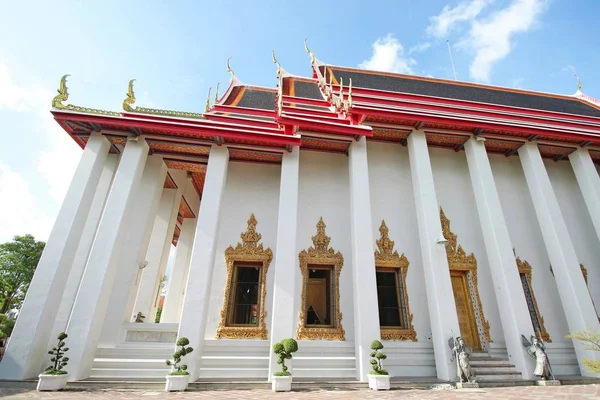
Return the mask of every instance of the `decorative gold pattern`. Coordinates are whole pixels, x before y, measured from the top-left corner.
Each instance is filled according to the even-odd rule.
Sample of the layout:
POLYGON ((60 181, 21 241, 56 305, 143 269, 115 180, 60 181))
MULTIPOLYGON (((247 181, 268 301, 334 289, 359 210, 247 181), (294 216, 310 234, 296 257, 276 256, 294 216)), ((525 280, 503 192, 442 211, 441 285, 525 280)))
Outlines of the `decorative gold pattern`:
POLYGON ((270 248, 263 249, 263 244, 259 242, 262 236, 256 230, 257 221, 253 213, 247 222, 248 226, 247 230, 240 235, 243 242, 237 244, 235 248, 229 246, 225 251, 225 257, 227 269, 227 279, 220 322, 217 329, 216 338, 249 339, 267 339, 267 332, 265 320, 266 316, 265 304, 266 302, 266 288, 267 272, 273 255, 270 248), (260 270, 260 285, 258 326, 246 327, 235 326, 235 327, 226 326, 228 306, 231 293, 231 284, 233 279, 234 265, 237 262, 258 262, 262 263, 260 270))
POLYGON ((450 270, 465 271, 471 277, 478 310, 479 310, 479 318, 482 324, 484 336, 487 342, 492 342, 490 335, 490 327, 489 323, 485 318, 481 301, 478 289, 477 272, 477 261, 474 254, 467 255, 463 248, 457 243, 457 235, 451 231, 449 219, 445 215, 443 210, 440 206, 440 216, 442 227, 443 236, 447 241, 446 248, 447 258, 450 270))
POLYGON ((85 107, 75 106, 70 104, 66 105, 62 103, 67 101, 69 96, 67 84, 67 78, 71 75, 67 74, 61 78, 58 90, 58 95, 55 96, 52 101, 52 107, 56 109, 73 111, 86 113, 116 116, 121 115, 116 112, 89 108, 85 107))
POLYGON ((539 310, 535 295, 533 290, 532 283, 532 268, 528 261, 522 260, 515 254, 516 258, 516 262, 518 269, 519 274, 524 274, 526 277, 527 283, 531 297, 540 326, 541 332, 535 332, 536 336, 546 342, 551 342, 551 339, 545 327, 544 323, 544 319, 539 310))
POLYGON ((403 298, 408 319, 408 328, 392 327, 381 327, 381 340, 408 340, 417 341, 417 337, 416 332, 412 323, 414 314, 410 313, 409 300, 406 279, 409 263, 408 259, 404 254, 400 255, 394 248, 395 242, 388 237, 389 230, 383 219, 379 229, 381 237, 376 242, 378 248, 375 252, 375 265, 379 268, 391 268, 400 269, 403 289, 401 295, 403 298))
POLYGON ((343 263, 343 256, 340 252, 336 252, 333 247, 329 247, 331 238, 326 235, 325 230, 326 226, 322 217, 317 224, 317 234, 312 236, 313 246, 299 253, 299 260, 302 277, 302 286, 301 307, 298 318, 297 339, 322 340, 334 340, 345 341, 345 332, 342 326, 342 314, 340 309, 339 279, 343 263), (308 283, 308 273, 309 267, 314 265, 333 266, 335 275, 335 322, 334 327, 328 328, 320 328, 306 327, 305 311, 307 307, 306 290, 308 283))
POLYGON ((586 267, 581 263, 580 264, 580 268, 586 284, 587 286, 588 280, 588 275, 586 267))

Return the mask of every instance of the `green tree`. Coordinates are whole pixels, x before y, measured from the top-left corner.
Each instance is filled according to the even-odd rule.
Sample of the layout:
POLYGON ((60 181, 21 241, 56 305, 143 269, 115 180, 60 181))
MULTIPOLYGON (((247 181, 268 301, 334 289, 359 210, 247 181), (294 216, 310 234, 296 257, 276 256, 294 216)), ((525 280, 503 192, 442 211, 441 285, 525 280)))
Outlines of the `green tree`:
MULTIPOLYGON (((596 332, 589 330, 584 331, 571 333, 566 336, 566 338, 575 339, 581 341, 589 345, 585 349, 596 351, 600 351, 600 332, 596 332)), ((600 361, 591 360, 587 359, 583 359, 582 362, 589 372, 594 373, 600 373, 600 361)))
POLYGON ((0 313, 4 314, 11 310, 20 308, 44 248, 46 242, 36 241, 32 235, 28 234, 23 236, 14 236, 13 241, 0 244, 0 313))

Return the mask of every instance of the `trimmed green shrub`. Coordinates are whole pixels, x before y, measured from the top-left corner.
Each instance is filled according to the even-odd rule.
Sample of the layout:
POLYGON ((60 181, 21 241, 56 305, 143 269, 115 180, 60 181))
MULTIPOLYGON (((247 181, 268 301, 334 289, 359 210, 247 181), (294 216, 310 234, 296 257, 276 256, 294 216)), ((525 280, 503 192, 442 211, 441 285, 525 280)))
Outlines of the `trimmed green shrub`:
POLYGON ((189 341, 186 337, 181 337, 175 344, 179 347, 173 355, 173 360, 166 360, 166 365, 171 366, 172 370, 168 375, 190 375, 187 371, 188 366, 184 364, 181 364, 181 360, 185 355, 189 354, 193 351, 193 347, 185 347, 189 345, 189 341))
POLYGON ((291 372, 288 372, 288 368, 285 364, 285 359, 292 359, 292 354, 298 350, 298 345, 297 341, 292 338, 288 338, 281 341, 273 345, 273 352, 278 356, 277 363, 281 365, 282 370, 274 373, 274 376, 291 376, 291 372))
POLYGON ((62 332, 57 337, 58 341, 57 345, 50 350, 48 354, 52 356, 50 360, 53 364, 47 367, 43 373, 50 375, 63 375, 69 373, 62 369, 68 364, 69 358, 63 355, 70 349, 64 346, 67 344, 63 341, 69 336, 66 333, 62 332))
POLYGON ((370 347, 372 351, 370 355, 372 358, 370 362, 372 366, 372 370, 369 374, 378 375, 389 375, 387 370, 383 369, 382 364, 382 360, 384 360, 388 357, 380 350, 384 348, 383 344, 378 340, 374 340, 370 347))

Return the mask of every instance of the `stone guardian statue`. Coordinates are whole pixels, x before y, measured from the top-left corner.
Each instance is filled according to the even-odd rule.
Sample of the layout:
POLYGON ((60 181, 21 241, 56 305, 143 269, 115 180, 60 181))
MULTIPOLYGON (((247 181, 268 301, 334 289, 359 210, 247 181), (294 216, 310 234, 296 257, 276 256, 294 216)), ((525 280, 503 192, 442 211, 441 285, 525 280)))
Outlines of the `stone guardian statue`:
POLYGON ((528 354, 533 357, 536 361, 536 366, 534 371, 534 375, 544 381, 550 379, 555 380, 553 375, 548 357, 545 351, 545 346, 543 342, 534 336, 531 336, 531 342, 527 340, 526 336, 521 335, 522 337, 522 344, 526 349, 528 354))
POLYGON ((462 337, 457 337, 455 340, 453 336, 447 342, 453 353, 451 360, 451 362, 456 361, 457 367, 457 374, 459 378, 459 383, 475 383, 475 374, 474 374, 470 364, 470 349, 466 345, 462 337))

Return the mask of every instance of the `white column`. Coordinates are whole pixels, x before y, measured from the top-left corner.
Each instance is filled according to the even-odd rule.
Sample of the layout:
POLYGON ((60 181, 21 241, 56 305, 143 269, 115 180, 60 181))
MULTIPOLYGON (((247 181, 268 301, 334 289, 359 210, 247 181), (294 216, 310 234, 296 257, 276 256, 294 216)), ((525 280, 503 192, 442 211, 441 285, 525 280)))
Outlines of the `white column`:
POLYGON ((196 227, 196 218, 186 218, 184 220, 177 246, 173 270, 168 284, 168 288, 161 316, 161 322, 168 323, 175 323, 179 322, 179 316, 178 311, 182 302, 184 288, 186 284, 189 271, 191 253, 196 227))
POLYGON ((64 332, 66 328, 71 311, 74 305, 75 300, 90 250, 92 246, 99 221, 104 209, 104 205, 118 164, 119 159, 118 155, 109 155, 105 163, 96 191, 84 229, 81 235, 80 242, 76 252, 69 277, 66 285, 49 343, 53 343, 60 332, 64 332))
POLYGON ((522 334, 528 337, 533 333, 533 327, 515 259, 511 242, 484 142, 474 136, 465 143, 465 150, 481 228, 486 249, 486 253, 491 272, 497 302, 509 357, 512 362, 522 374, 524 379, 532 379, 534 366, 521 341, 522 334))
MULTIPOLYGON (((291 152, 283 155, 281 170, 277 227, 277 241, 274 264, 273 307, 271 322, 271 346, 283 339, 295 337, 295 330, 297 314, 295 307, 295 290, 299 274, 298 261, 298 254, 296 246, 298 197, 299 163, 299 147, 294 147, 291 152)), ((270 351, 269 378, 280 368, 272 351, 270 351)))
POLYGON ((160 283, 168 259, 181 198, 181 189, 163 189, 163 193, 161 197, 157 215, 156 215, 146 259, 148 263, 146 267, 142 271, 135 303, 133 310, 133 314, 140 312, 145 316, 144 322, 155 323, 155 314, 156 290, 160 283))
POLYGON ((378 309, 378 301, 374 252, 375 241, 373 235, 373 227, 371 215, 371 211, 366 138, 352 143, 349 150, 349 162, 351 221, 353 296, 356 366, 356 375, 357 379, 364 382, 368 380, 368 374, 371 369, 370 361, 371 345, 372 340, 380 340, 380 325, 378 309))
POLYGON ((213 277, 215 255, 219 229, 220 212, 227 174, 229 158, 228 148, 214 145, 211 149, 208 164, 196 229, 188 279, 181 320, 179 326, 178 338, 187 336, 194 351, 188 358, 187 363, 192 381, 199 377, 199 368, 203 349, 207 315, 210 298, 210 289, 213 277))
MULTIPOLYGON (((570 332, 577 332, 585 330, 598 331, 600 326, 591 298, 580 269, 579 262, 572 242, 540 153, 536 143, 530 142, 524 145, 518 150, 524 173, 527 182, 542 235, 553 270, 560 297, 570 332)), ((582 359, 600 360, 600 353, 586 349, 587 345, 583 344, 579 341, 573 340, 581 374, 585 376, 595 376, 588 372, 582 363, 582 359)))
POLYGON ((600 240, 600 177, 587 149, 580 148, 569 155, 569 158, 581 191, 589 213, 597 235, 600 240))
POLYGON ((419 130, 414 130, 408 138, 408 148, 418 227, 425 280, 436 365, 437 377, 444 380, 456 380, 456 367, 449 361, 452 355, 447 341, 452 335, 457 336, 460 331, 446 254, 445 243, 441 242, 442 232, 439 207, 436 196, 432 171, 425 133, 419 130))
POLYGON ((108 140, 100 134, 93 134, 89 139, 62 205, 42 255, 20 312, 9 343, 0 366, 0 377, 6 379, 23 379, 35 377, 40 373, 47 358, 47 346, 63 293, 79 242, 110 147, 108 140))
POLYGON ((122 323, 130 321, 131 312, 137 291, 135 283, 139 271, 144 262, 148 247, 154 219, 157 212, 168 168, 159 155, 150 155, 147 159, 141 179, 135 191, 133 206, 129 208, 128 226, 124 235, 122 252, 118 262, 119 272, 115 280, 109 304, 104 321, 103 330, 99 346, 115 347, 123 338, 122 323))
POLYGON ((148 153, 149 147, 142 137, 127 142, 106 203, 105 209, 99 224, 94 244, 91 250, 72 314, 67 329, 69 336, 69 364, 70 380, 79 380, 89 377, 93 360, 102 330, 102 322, 105 317, 115 278, 118 271, 118 262, 123 242, 123 233, 126 229, 128 209, 135 208, 132 201, 134 189, 139 183, 148 153))

